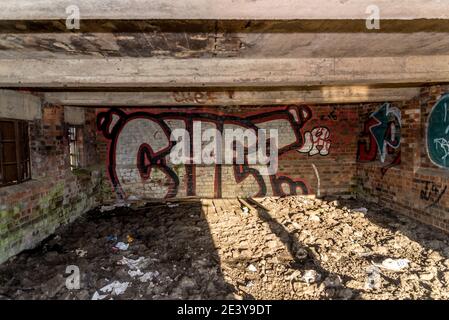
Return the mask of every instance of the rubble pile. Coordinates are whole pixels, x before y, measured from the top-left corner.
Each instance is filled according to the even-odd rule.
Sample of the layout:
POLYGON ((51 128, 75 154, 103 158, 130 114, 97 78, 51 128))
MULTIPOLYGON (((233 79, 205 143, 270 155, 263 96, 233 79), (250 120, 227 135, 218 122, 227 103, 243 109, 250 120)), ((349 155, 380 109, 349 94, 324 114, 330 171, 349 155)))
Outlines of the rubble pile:
POLYGON ((280 299, 449 299, 449 239, 446 234, 376 205, 353 199, 317 199, 309 197, 293 196, 278 198, 245 199, 194 200, 136 206, 122 206, 107 210, 94 210, 70 225, 60 229, 37 248, 20 254, 0 266, 0 298, 7 299, 280 299), (74 269, 79 271, 79 288, 76 284, 74 269))

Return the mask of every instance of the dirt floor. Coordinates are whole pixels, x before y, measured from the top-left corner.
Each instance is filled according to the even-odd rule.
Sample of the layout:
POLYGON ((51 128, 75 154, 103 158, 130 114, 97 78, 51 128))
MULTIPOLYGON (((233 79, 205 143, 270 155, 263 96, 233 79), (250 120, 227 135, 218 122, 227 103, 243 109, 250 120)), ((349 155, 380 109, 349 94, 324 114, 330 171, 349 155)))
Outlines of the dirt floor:
POLYGON ((69 226, 64 227, 34 250, 23 252, 0 266, 0 298, 7 299, 260 299, 449 299, 449 238, 443 233, 377 206, 353 199, 321 200, 303 197, 286 197, 249 200, 194 200, 126 207, 96 209, 90 212, 69 226), (67 289, 77 281, 68 271, 78 268, 80 275, 80 289, 67 289))

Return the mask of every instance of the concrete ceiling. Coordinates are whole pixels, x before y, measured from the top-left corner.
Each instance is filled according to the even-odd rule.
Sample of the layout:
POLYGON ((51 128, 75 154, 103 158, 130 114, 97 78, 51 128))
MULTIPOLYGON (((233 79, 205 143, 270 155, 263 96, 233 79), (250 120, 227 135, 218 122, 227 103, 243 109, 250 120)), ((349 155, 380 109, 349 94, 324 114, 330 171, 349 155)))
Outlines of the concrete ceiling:
POLYGON ((265 19, 281 20, 304 19, 365 19, 367 15, 367 7, 374 5, 378 6, 382 14, 382 19, 449 19, 449 3, 445 0, 300 0, 230 0, 213 1, 209 0, 103 0, 99 1, 85 0, 3 0, 0 15, 1 20, 27 20, 66 19, 66 8, 71 5, 77 5, 80 9, 83 19, 210 19, 224 20, 265 19))
POLYGON ((0 88, 37 88, 48 92, 47 98, 56 102, 77 105, 83 105, 132 101, 137 105, 148 103, 163 105, 162 100, 183 105, 189 103, 174 100, 174 95, 180 90, 189 97, 196 97, 198 92, 214 92, 214 99, 209 99, 206 104, 296 103, 307 102, 326 103, 395 100, 412 97, 422 83, 438 83, 449 82, 449 1, 427 0, 391 1, 377 0, 281 0, 276 2, 265 0, 225 0, 217 2, 202 0, 179 1, 169 0, 105 0, 101 1, 73 0, 5 0, 0 13, 0 88), (70 4, 80 7, 81 30, 68 30, 65 25, 66 9, 70 4), (380 30, 366 30, 367 6, 379 5, 381 15, 380 30), (129 89, 153 92, 139 94, 139 99, 134 101, 129 89), (117 93, 105 92, 113 87, 117 93), (229 96, 230 91, 237 93, 229 96))
POLYGON ((106 58, 110 57, 209 58, 213 57, 226 58, 232 57, 249 59, 254 58, 300 58, 323 57, 347 57, 441 55, 449 53, 449 22, 438 20, 409 22, 405 21, 389 21, 382 24, 382 30, 366 32, 365 20, 299 21, 170 21, 90 21, 82 22, 82 29, 72 33, 66 29, 65 21, 0 21, 0 58, 106 58))

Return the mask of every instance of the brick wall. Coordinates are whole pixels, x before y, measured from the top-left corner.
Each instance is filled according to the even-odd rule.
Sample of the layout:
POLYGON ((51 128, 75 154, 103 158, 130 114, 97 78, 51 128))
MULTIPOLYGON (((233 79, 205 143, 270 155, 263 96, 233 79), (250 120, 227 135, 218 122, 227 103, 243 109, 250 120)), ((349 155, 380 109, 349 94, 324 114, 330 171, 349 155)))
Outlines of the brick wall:
POLYGON ((94 166, 97 162, 95 142, 95 111, 86 111, 86 123, 82 130, 84 152, 86 169, 74 173, 70 170, 69 159, 69 149, 64 120, 64 108, 60 106, 45 105, 42 109, 42 115, 41 119, 29 121, 31 158, 32 166, 32 180, 19 184, 0 188, 0 263, 9 257, 25 249, 33 247, 40 241, 52 233, 57 226, 69 222, 99 203, 95 195, 99 193, 99 188, 101 181, 101 170, 94 166))
POLYGON ((449 199, 448 191, 449 169, 443 160, 446 144, 439 138, 446 129, 441 106, 434 107, 449 87, 434 86, 423 88, 419 97, 410 101, 388 104, 332 105, 267 107, 171 108, 85 109, 84 114, 85 124, 81 130, 83 170, 73 173, 70 169, 64 107, 47 105, 42 107, 39 118, 30 121, 30 142, 32 162, 32 180, 18 185, 0 188, 0 262, 23 249, 30 248, 47 236, 58 226, 74 219, 84 212, 108 199, 158 199, 170 197, 224 197, 295 194, 334 194, 356 192, 364 198, 378 202, 401 213, 449 231, 448 217, 449 199), (230 164, 214 165, 181 165, 171 163, 169 154, 174 147, 170 142, 170 135, 175 129, 184 128, 190 135, 196 122, 201 123, 202 133, 207 129, 239 128, 244 129, 275 128, 279 130, 279 171, 271 176, 262 174, 263 166, 230 164), (432 162, 427 151, 427 132, 431 133, 430 142, 438 143, 438 149, 432 151, 432 162))
MULTIPOLYGON (((400 145, 397 149, 391 148, 387 142, 387 153, 383 163, 380 158, 380 154, 377 149, 376 158, 371 161, 359 158, 357 169, 358 183, 360 195, 370 200, 378 202, 402 214, 408 215, 422 222, 433 225, 449 232, 449 191, 447 187, 449 183, 449 167, 439 166, 431 161, 427 151, 427 141, 433 144, 436 138, 447 137, 444 132, 449 125, 449 115, 445 125, 443 113, 435 114, 438 123, 429 123, 429 116, 436 103, 440 101, 440 105, 436 112, 440 112, 444 107, 441 103, 442 94, 449 92, 449 86, 432 86, 422 88, 420 95, 414 99, 400 104, 392 105, 401 111, 400 145), (400 163, 395 163, 395 158, 400 152, 400 163), (432 134, 429 139, 426 138, 429 129, 432 134)), ((360 127, 361 133, 374 111, 379 110, 380 104, 366 105, 359 107, 360 121, 360 127)), ((384 131, 387 141, 392 135, 378 126, 377 134, 381 137, 384 131)), ((445 156, 444 148, 439 144, 436 156, 441 158, 445 156)), ((370 134, 362 134, 359 139, 360 143, 369 139, 370 134)))
POLYGON ((324 105, 318 106, 192 108, 130 109, 109 109, 98 110, 97 123, 103 142, 98 144, 98 152, 107 169, 112 188, 119 197, 145 199, 194 196, 203 197, 225 197, 295 194, 324 194, 347 193, 353 186, 356 169, 355 157, 357 145, 357 133, 358 113, 355 105, 343 105, 335 106, 324 105), (236 164, 208 165, 201 164, 189 165, 171 163, 169 155, 174 146, 170 144, 170 134, 176 129, 185 128, 193 138, 193 126, 201 122, 201 133, 210 128, 222 130, 241 128, 277 128, 279 137, 279 159, 278 172, 273 175, 263 175, 262 165, 241 165, 236 164))

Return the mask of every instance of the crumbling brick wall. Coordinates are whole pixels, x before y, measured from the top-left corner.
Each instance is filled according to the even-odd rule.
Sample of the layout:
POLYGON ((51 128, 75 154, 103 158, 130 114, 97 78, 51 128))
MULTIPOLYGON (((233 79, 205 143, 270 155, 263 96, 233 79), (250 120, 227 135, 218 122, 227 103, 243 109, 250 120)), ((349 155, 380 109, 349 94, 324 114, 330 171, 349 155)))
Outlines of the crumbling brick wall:
MULTIPOLYGON (((441 129, 440 138, 445 136, 443 131, 449 126, 449 114, 444 125, 444 114, 435 114, 442 123, 429 123, 430 114, 436 107, 443 108, 445 104, 441 104, 444 94, 449 92, 449 86, 431 86, 422 88, 420 95, 412 100, 391 106, 400 109, 401 114, 400 141, 400 146, 395 150, 387 144, 387 155, 382 163, 380 152, 376 149, 375 159, 360 159, 360 149, 358 153, 357 172, 359 191, 363 197, 380 203, 400 213, 405 214, 425 223, 433 225, 449 232, 449 191, 447 187, 449 183, 449 167, 439 166, 433 163, 428 152, 427 143, 437 143, 436 138, 431 135, 427 138, 429 130, 441 129), (400 161, 395 161, 397 154, 400 154, 400 161), (444 126, 441 128, 435 128, 435 126, 444 126)), ((381 104, 372 104, 359 107, 361 135, 359 141, 363 146, 370 147, 369 141, 371 133, 364 130, 375 112, 380 109, 381 104)), ((382 131, 386 134, 384 138, 391 140, 392 135, 384 130, 378 125, 377 132, 380 140, 382 131)), ((444 149, 438 146, 439 157, 445 157, 444 149)), ((376 128, 376 123, 371 122, 372 128, 376 128)), ((385 120, 379 113, 377 118, 385 120)), ((371 138, 371 142, 375 142, 376 138, 371 138)))
POLYGON ((102 158, 112 186, 110 195, 114 197, 146 199, 194 196, 223 198, 253 196, 303 194, 333 194, 349 192, 353 186, 356 169, 355 156, 358 136, 353 132, 357 129, 358 115, 356 105, 320 106, 249 107, 193 108, 184 108, 108 109, 98 110, 97 119, 98 133, 103 142, 98 144, 98 151, 102 158), (170 144, 170 135, 176 129, 182 128, 189 132, 189 136, 193 138, 193 128, 197 123, 201 123, 201 133, 210 127, 223 132, 227 128, 278 129, 279 141, 279 164, 277 174, 263 176, 261 166, 232 164, 172 164, 169 155, 174 146, 170 144))
POLYGON ((70 170, 69 157, 69 147, 66 131, 67 125, 64 121, 64 107, 59 106, 45 105, 42 109, 42 119, 29 121, 30 136, 31 168, 32 179, 23 183, 0 188, 0 263, 9 257, 25 249, 32 248, 41 240, 48 236, 60 225, 72 221, 81 214, 90 209, 99 203, 96 196, 99 192, 99 187, 101 183, 101 170, 93 167, 97 162, 95 141, 96 137, 95 120, 95 112, 86 110, 86 122, 82 129, 83 143, 86 169, 74 173, 70 170))

